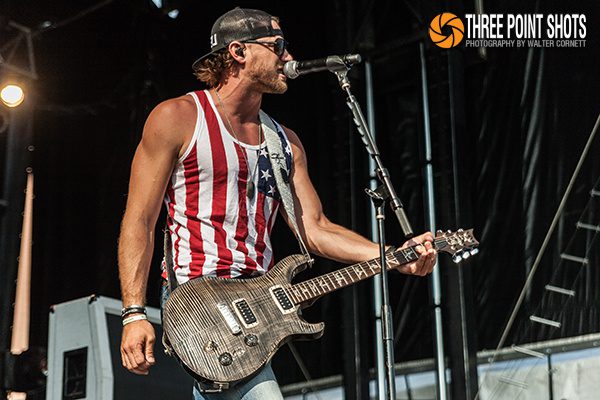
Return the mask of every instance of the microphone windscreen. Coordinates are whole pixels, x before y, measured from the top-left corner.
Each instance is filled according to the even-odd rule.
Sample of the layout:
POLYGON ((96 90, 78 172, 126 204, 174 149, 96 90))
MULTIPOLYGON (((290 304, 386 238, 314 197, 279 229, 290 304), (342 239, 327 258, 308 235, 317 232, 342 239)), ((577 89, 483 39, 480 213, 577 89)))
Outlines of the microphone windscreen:
POLYGON ((298 78, 299 74, 297 70, 297 66, 298 62, 296 61, 289 61, 285 63, 283 67, 283 71, 284 75, 288 78, 293 79, 298 78))

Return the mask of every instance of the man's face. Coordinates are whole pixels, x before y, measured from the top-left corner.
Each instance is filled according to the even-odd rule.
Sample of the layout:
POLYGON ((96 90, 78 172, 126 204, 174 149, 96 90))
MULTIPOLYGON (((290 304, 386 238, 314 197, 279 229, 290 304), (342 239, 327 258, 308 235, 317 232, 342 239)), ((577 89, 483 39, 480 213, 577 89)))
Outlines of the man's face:
MULTIPOLYGON (((270 93, 279 94, 284 93, 287 89, 286 77, 283 73, 283 65, 288 61, 294 59, 286 49, 280 57, 276 53, 276 47, 274 43, 277 39, 283 39, 283 36, 270 36, 257 39, 256 42, 262 42, 265 44, 257 43, 247 43, 246 46, 251 53, 251 58, 247 64, 248 72, 248 77, 252 82, 254 87, 264 93, 270 93)), ((280 29, 279 25, 273 20, 273 28, 280 29)))

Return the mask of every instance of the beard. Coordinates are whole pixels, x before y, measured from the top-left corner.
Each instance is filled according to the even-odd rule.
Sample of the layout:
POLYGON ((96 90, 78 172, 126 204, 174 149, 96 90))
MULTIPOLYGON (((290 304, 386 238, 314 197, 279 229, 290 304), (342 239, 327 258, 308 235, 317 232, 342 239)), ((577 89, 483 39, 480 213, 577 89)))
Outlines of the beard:
POLYGON ((286 92, 288 87, 286 81, 281 79, 279 76, 278 70, 274 68, 268 68, 265 66, 260 66, 253 71, 249 76, 255 88, 263 93, 276 94, 282 94, 286 92))

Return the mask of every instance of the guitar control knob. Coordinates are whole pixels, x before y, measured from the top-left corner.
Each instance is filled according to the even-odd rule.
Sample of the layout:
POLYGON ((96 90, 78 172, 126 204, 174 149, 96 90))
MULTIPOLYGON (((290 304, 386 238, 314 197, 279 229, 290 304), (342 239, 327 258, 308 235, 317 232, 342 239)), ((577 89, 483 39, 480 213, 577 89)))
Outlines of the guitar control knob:
POLYGON ((249 334, 244 337, 244 341, 247 346, 252 347, 257 346, 259 341, 257 336, 253 334, 249 334))
POLYGON ((219 361, 221 365, 226 366, 231 365, 233 361, 233 358, 231 354, 226 352, 219 355, 219 361))

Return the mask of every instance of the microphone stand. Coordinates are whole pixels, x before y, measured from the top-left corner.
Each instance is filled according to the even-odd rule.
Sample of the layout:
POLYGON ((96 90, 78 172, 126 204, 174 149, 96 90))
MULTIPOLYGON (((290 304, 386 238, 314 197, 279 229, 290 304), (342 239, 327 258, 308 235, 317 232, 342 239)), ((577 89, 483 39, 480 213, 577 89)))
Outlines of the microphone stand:
POLYGON ((383 166, 377 146, 371 134, 358 102, 350 90, 351 86, 347 76, 350 66, 340 63, 338 67, 329 69, 337 76, 341 88, 347 95, 346 103, 352 112, 354 121, 363 142, 369 154, 375 162, 377 175, 382 184, 375 190, 365 189, 375 207, 378 226, 378 237, 380 253, 382 304, 381 308, 382 322, 382 335, 385 363, 386 398, 392 400, 396 399, 395 386, 393 332, 392 315, 389 300, 389 291, 387 269, 385 254, 385 228, 384 224, 385 216, 385 204, 388 200, 406 238, 413 236, 413 232, 402 205, 393 187, 388 170, 383 166))

